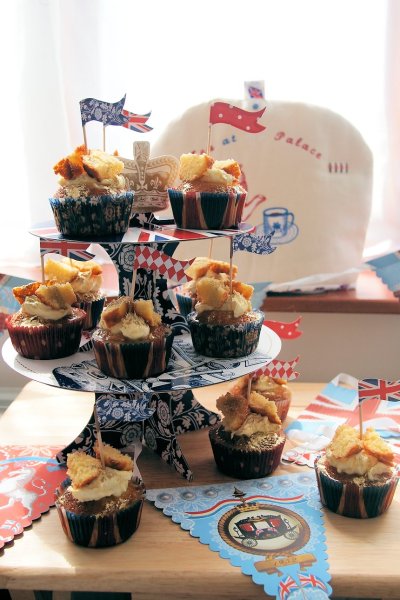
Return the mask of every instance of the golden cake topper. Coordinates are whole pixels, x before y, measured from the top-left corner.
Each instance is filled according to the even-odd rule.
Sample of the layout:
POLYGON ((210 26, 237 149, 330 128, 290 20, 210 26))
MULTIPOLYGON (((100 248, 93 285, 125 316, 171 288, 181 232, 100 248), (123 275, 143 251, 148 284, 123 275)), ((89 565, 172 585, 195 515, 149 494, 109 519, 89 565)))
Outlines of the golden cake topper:
POLYGON ((125 168, 123 174, 127 181, 129 190, 134 191, 133 213, 156 212, 167 208, 169 200, 167 191, 168 187, 172 186, 177 176, 179 166, 179 162, 173 155, 166 155, 150 158, 150 142, 136 142, 133 144, 134 154, 134 160, 130 159, 119 157, 124 163, 125 168))

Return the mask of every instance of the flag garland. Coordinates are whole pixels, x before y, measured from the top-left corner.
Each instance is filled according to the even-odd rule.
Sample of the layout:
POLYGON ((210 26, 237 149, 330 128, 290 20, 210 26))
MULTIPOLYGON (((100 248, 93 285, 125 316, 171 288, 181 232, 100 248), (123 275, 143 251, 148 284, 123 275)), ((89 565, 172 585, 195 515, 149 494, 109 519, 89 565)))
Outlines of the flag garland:
POLYGON ((252 253, 261 255, 265 255, 270 254, 276 250, 276 246, 271 246, 271 239, 274 233, 274 232, 267 235, 263 235, 259 236, 251 233, 246 233, 238 235, 233 238, 233 251, 246 251, 252 253))
POLYGON ((252 373, 252 377, 254 378, 262 376, 268 376, 274 378, 278 378, 288 380, 292 380, 296 379, 300 375, 294 369, 299 361, 299 356, 294 359, 290 361, 281 361, 276 359, 271 361, 267 366, 258 369, 252 373))
POLYGON ((190 281, 192 278, 185 274, 185 270, 193 263, 195 259, 179 261, 158 250, 148 246, 138 245, 135 250, 134 269, 144 269, 155 270, 164 275, 169 279, 183 283, 190 281))

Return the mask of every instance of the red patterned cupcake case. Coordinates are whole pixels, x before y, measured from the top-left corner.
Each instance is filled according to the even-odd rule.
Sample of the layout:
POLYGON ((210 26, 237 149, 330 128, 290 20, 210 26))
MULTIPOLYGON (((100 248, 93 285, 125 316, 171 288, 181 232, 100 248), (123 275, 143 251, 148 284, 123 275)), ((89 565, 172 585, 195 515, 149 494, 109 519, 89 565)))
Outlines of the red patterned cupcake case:
POLYGON ((87 314, 82 310, 74 307, 72 315, 53 323, 49 322, 34 325, 30 323, 29 318, 25 320, 20 312, 10 316, 6 321, 6 325, 10 336, 10 339, 15 350, 22 356, 29 359, 56 359, 72 355, 78 351, 82 332, 83 324, 87 314))
POLYGON ((233 228, 237 228, 241 222, 244 205, 246 197, 246 192, 225 192, 218 193, 206 192, 185 192, 172 189, 168 190, 173 215, 177 226, 188 229, 215 230, 221 230, 233 228))

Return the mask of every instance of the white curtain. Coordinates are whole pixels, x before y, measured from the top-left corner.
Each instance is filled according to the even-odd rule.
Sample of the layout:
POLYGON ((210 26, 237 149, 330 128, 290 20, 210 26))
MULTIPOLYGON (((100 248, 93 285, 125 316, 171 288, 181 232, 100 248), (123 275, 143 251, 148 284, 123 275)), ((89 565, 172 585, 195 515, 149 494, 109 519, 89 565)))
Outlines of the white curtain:
MULTIPOLYGON (((374 201, 366 252, 386 251, 400 245, 398 200, 400 195, 399 86, 396 68, 400 60, 400 6, 397 0, 271 0, 217 2, 210 0, 199 2, 150 0, 140 3, 128 0, 8 0, 0 4, 2 31, 0 46, 2 61, 1 123, 2 181, 0 224, 0 272, 9 272, 13 265, 39 264, 38 242, 28 232, 32 225, 51 219, 48 197, 57 189, 57 179, 51 167, 83 141, 78 101, 89 96, 115 103, 126 93, 126 109, 139 113, 152 112, 149 122, 155 131, 145 135, 114 127, 106 128, 106 149, 130 157, 133 142, 140 139, 154 140, 166 124, 190 106, 214 98, 242 98, 244 80, 264 80, 267 99, 301 101, 326 107, 341 114, 357 127, 374 152, 375 172, 374 201)), ((89 147, 102 147, 102 127, 94 122, 87 126, 89 147)))

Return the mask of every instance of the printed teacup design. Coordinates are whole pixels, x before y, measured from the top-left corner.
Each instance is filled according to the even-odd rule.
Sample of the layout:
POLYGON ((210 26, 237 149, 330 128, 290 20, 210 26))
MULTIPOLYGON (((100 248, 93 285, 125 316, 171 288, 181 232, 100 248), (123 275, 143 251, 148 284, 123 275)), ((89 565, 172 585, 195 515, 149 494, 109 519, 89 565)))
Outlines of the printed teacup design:
POLYGON ((263 230, 265 235, 273 233, 274 235, 273 239, 275 244, 280 239, 282 244, 285 242, 284 238, 288 238, 287 241, 290 241, 296 237, 298 232, 298 229, 294 222, 294 214, 284 207, 271 207, 263 210, 263 230))

